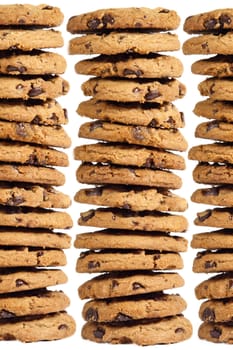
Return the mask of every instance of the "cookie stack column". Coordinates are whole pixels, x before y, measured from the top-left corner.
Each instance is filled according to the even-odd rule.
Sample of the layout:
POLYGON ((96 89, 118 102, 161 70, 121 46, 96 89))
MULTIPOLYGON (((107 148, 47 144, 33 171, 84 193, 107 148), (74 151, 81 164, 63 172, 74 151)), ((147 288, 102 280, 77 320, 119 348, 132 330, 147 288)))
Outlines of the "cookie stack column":
POLYGON ((77 273, 104 273, 88 281, 79 287, 80 299, 93 299, 84 305, 83 316, 87 323, 83 326, 82 337, 96 342, 121 343, 135 343, 141 345, 178 342, 191 337, 192 328, 188 320, 181 315, 187 304, 178 294, 163 294, 163 290, 183 286, 183 280, 179 274, 165 271, 180 269, 184 266, 179 252, 186 251, 187 242, 184 238, 170 235, 169 231, 182 232, 187 229, 187 221, 183 216, 167 213, 171 211, 184 211, 187 204, 185 200, 169 190, 181 188, 181 178, 170 170, 183 170, 185 166, 183 157, 170 151, 184 151, 187 147, 187 143, 178 129, 184 126, 183 116, 171 102, 184 96, 185 88, 176 78, 182 74, 182 64, 176 57, 157 54, 161 51, 179 50, 178 36, 164 31, 177 28, 180 19, 175 12, 164 9, 129 8, 101 10, 73 17, 68 21, 68 31, 85 35, 73 38, 70 42, 70 54, 102 54, 92 59, 87 59, 77 63, 75 67, 77 73, 98 76, 87 81, 82 85, 83 93, 94 98, 81 103, 78 108, 78 114, 96 120, 80 125, 79 137, 104 141, 99 143, 80 146, 74 150, 75 159, 83 161, 77 171, 77 179, 80 183, 98 185, 95 187, 83 188, 74 196, 77 202, 105 207, 90 210, 81 214, 78 225, 105 228, 104 230, 79 234, 75 242, 75 247, 90 249, 81 253, 77 263, 77 273))
POLYGON ((53 210, 53 208, 69 208, 70 198, 52 186, 62 186, 65 181, 64 175, 54 167, 68 165, 67 154, 52 147, 70 147, 70 139, 61 125, 67 123, 66 113, 54 98, 67 93, 69 84, 57 74, 63 74, 67 64, 62 56, 53 52, 42 51, 42 49, 60 47, 64 44, 61 33, 50 28, 60 25, 64 17, 58 8, 44 5, 37 6, 27 5, 0 5, 0 14, 0 140, 0 215, 1 219, 0 238, 0 340, 19 340, 25 342, 59 339, 74 334, 75 326, 73 319, 64 311, 69 304, 69 298, 62 292, 45 289, 48 287, 66 282, 67 278, 62 270, 49 268, 66 265, 66 259, 63 249, 70 247, 70 236, 59 231, 72 226, 72 220, 66 211, 53 210))
POLYGON ((198 299, 209 299, 201 304, 199 315, 203 322, 199 329, 200 338, 219 343, 223 342, 232 343, 233 329, 232 325, 233 311, 233 240, 232 236, 233 220, 233 172, 232 168, 233 160, 233 149, 232 145, 233 139, 233 82, 232 59, 233 51, 233 9, 221 9, 188 17, 184 25, 184 30, 191 34, 202 34, 185 41, 183 48, 185 54, 202 54, 217 55, 192 63, 192 73, 212 76, 199 84, 198 88, 202 96, 207 96, 209 98, 195 104, 194 113, 198 115, 212 120, 198 124, 194 135, 199 138, 214 140, 216 143, 207 143, 192 148, 189 153, 189 159, 200 161, 193 173, 194 180, 198 183, 212 186, 196 190, 191 197, 194 202, 218 207, 205 210, 197 214, 195 225, 222 228, 220 230, 193 235, 192 248, 205 249, 198 253, 193 263, 193 271, 199 273, 220 273, 196 286, 195 292, 198 299))

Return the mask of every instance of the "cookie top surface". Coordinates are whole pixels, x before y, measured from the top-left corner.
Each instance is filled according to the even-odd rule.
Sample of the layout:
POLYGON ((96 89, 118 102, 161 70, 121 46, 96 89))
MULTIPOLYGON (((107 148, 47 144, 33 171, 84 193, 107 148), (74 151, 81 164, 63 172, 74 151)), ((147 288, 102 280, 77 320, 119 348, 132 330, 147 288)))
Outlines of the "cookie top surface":
POLYGON ((161 189, 153 188, 146 188, 123 186, 106 186, 102 187, 98 187, 82 189, 75 195, 75 200, 78 202, 97 205, 105 206, 116 207, 124 209, 130 209, 134 211, 148 210, 171 211, 182 211, 186 210, 187 206, 186 200, 172 193, 172 192, 161 189))
POLYGON ((111 322, 118 322, 142 319, 160 318, 180 314, 186 307, 186 301, 178 295, 172 294, 172 295, 160 293, 152 293, 150 294, 142 295, 103 300, 93 300, 89 301, 84 305, 82 313, 83 317, 86 321, 111 322))
POLYGON ((78 107, 77 112, 80 116, 84 116, 93 119, 97 119, 108 122, 114 122, 122 124, 131 125, 151 127, 161 127, 166 129, 173 128, 183 128, 185 123, 183 113, 179 112, 177 108, 171 103, 165 103, 161 105, 157 104, 148 104, 130 103, 126 104, 117 103, 106 101, 99 101, 95 99, 91 99, 86 101, 81 102, 78 107))
POLYGON ((232 67, 233 63, 233 56, 218 55, 207 59, 205 59, 194 62, 191 67, 192 73, 197 74, 204 75, 208 75, 222 78, 223 77, 232 77, 233 75, 232 67))
POLYGON ((87 13, 71 17, 68 22, 67 26, 67 30, 72 33, 95 32, 118 29, 134 29, 138 30, 143 29, 152 29, 167 30, 176 29, 180 23, 180 19, 178 15, 175 11, 159 7, 154 9, 143 7, 140 8, 132 7, 130 8, 118 8, 102 9, 87 13))
POLYGON ((48 27, 59 26, 62 22, 64 17, 61 11, 58 7, 54 7, 49 5, 41 4, 42 5, 20 4, 14 4, 12 5, 0 5, 0 25, 3 26, 37 26, 48 27))
POLYGON ((229 228, 233 228, 232 219, 231 220, 232 214, 232 208, 224 207, 226 208, 215 208, 211 210, 209 209, 199 213, 197 213, 197 217, 194 222, 196 225, 203 226, 218 227, 229 228))
POLYGON ((180 151, 185 151, 187 148, 187 141, 179 130, 175 129, 163 129, 151 128, 140 126, 135 126, 112 123, 99 121, 93 122, 88 122, 81 125, 79 129, 79 137, 91 139, 95 139, 104 141, 125 143, 137 145, 154 147, 164 149, 180 151))
POLYGON ((111 33, 99 35, 95 34, 91 34, 78 37, 71 39, 69 43, 69 54, 73 55, 76 54, 99 54, 112 55, 126 53, 134 53, 139 54, 146 55, 150 53, 154 53, 166 51, 176 51, 180 49, 180 43, 177 35, 169 33, 145 33, 121 32, 111 32, 111 33))
POLYGON ((185 95, 186 89, 182 83, 175 79, 169 79, 155 80, 148 82, 141 80, 125 80, 121 79, 117 80, 111 79, 92 78, 82 84, 82 88, 84 95, 88 96, 92 96, 100 100, 104 100, 122 102, 138 102, 143 103, 147 102, 149 103, 154 102, 162 104, 165 102, 171 102, 179 98, 181 98, 185 95))
POLYGON ((76 63, 75 67, 76 73, 81 74, 98 76, 102 78, 112 77, 135 78, 149 78, 180 77, 183 71, 183 67, 181 62, 178 58, 170 56, 152 54, 144 56, 134 55, 124 55, 108 56, 102 55, 92 59, 87 59, 76 63))
POLYGON ((185 161, 183 157, 163 150, 151 148, 147 148, 139 146, 111 143, 99 143, 97 144, 85 145, 76 147, 74 150, 74 156, 76 160, 81 160, 85 162, 92 162, 103 163, 107 162, 113 164, 133 166, 155 169, 161 168, 170 169, 184 170, 185 166, 185 161))
POLYGON ((47 269, 24 268, 20 269, 0 269, 0 279, 1 277, 0 293, 7 293, 23 291, 31 290, 65 283, 67 282, 67 278, 65 274, 62 270, 55 269, 49 270, 47 269))
POLYGON ((231 43, 233 39, 233 33, 231 30, 230 32, 224 33, 218 35, 210 34, 206 34, 194 37, 191 38, 184 42, 183 47, 183 53, 186 54, 202 54, 200 55, 209 54, 232 55, 233 51, 231 47, 231 43))
POLYGON ((233 184, 233 169, 231 165, 225 165, 216 163, 212 164, 204 163, 200 163, 200 164, 196 166, 193 172, 193 176, 194 180, 198 183, 211 184, 233 184))
POLYGON ((195 289, 195 293, 197 298, 200 299, 208 298, 209 299, 213 299, 228 298, 233 296, 233 277, 232 273, 222 273, 224 274, 219 274, 204 281, 199 284, 195 289))
POLYGON ((233 30, 233 12, 232 8, 226 8, 224 9, 218 9, 207 12, 194 15, 190 16, 191 17, 186 18, 184 25, 184 31, 191 34, 206 32, 220 32, 224 30, 233 30))
POLYGON ((93 298, 98 299, 118 297, 120 296, 135 295, 147 293, 160 291, 172 288, 175 288, 183 286, 184 282, 182 277, 176 273, 161 273, 151 272, 147 272, 139 273, 110 273, 101 275, 83 283, 78 289, 79 295, 81 299, 93 298))
POLYGON ((198 203, 209 204, 219 206, 229 206, 229 207, 233 206, 233 196, 232 198, 233 192, 233 186, 229 185, 230 186, 215 186, 207 188, 201 189, 196 190, 192 195, 191 198, 192 201, 198 203))
POLYGON ((82 330, 82 335, 84 339, 88 339, 99 343, 126 344, 148 345, 165 344, 175 343, 189 338, 192 334, 192 327, 189 321, 182 316, 173 316, 175 317, 168 318, 136 322, 132 322, 127 325, 124 323, 120 323, 116 326, 107 323, 89 322, 85 324, 82 330))
POLYGON ((232 320, 233 300, 232 298, 226 298, 228 299, 212 300, 208 300, 202 303, 199 310, 199 316, 201 320, 211 322, 231 322, 232 320))
POLYGON ((232 270, 232 266, 233 260, 232 250, 226 249, 226 250, 206 251, 197 253, 197 255, 193 262, 193 271, 197 273, 206 273, 225 272, 230 271, 232 270))
MULTIPOLYGON (((190 149, 188 155, 190 160, 197 160, 201 162, 213 162, 226 163, 233 164, 232 147, 230 144, 222 143, 214 143, 210 144, 207 144, 195 146, 190 149)), ((215 128, 215 124, 217 124, 216 129, 216 133, 220 133, 224 134, 224 126, 228 123, 209 122, 213 124, 204 123, 206 125, 201 124, 197 129, 197 133, 200 137, 205 138, 199 134, 203 131, 202 134, 206 129, 208 135, 208 131, 211 127, 215 128)), ((225 127, 228 128, 228 125, 225 127)), ((226 131, 227 134, 227 128, 226 131)))
POLYGON ((162 252, 151 250, 150 251, 144 250, 101 250, 97 252, 93 251, 89 251, 81 253, 77 261, 76 268, 76 272, 87 273, 105 272, 114 271, 151 270, 174 270, 183 268, 183 262, 181 257, 179 253, 167 252, 162 252))
POLYGON ((63 249, 69 248, 71 243, 71 237, 68 235, 60 232, 56 233, 51 230, 41 229, 14 228, 7 227, 0 229, 0 246, 3 247, 11 247, 11 246, 15 247, 19 246, 36 247, 48 248, 63 249))
POLYGON ((170 251, 174 252, 185 251, 187 250, 187 241, 184 237, 172 236, 168 235, 161 232, 152 232, 150 233, 142 231, 114 230, 102 230, 100 231, 78 234, 74 243, 75 248, 100 249, 139 249, 137 248, 148 250, 170 251))
POLYGON ((215 231, 202 233, 198 234, 194 234, 191 242, 191 246, 194 248, 215 249, 232 249, 233 247, 233 241, 232 230, 228 229, 223 229, 221 230, 217 230, 215 231))
POLYGON ((63 266, 67 263, 65 255, 63 251, 58 249, 40 249, 24 247, 13 248, 9 247, 5 248, 6 247, 0 247, 0 268, 23 267, 38 267, 59 266, 63 266), (11 257, 14 256, 14 259, 11 257))
POLYGON ((109 184, 134 185, 154 187, 162 187, 172 189, 176 189, 181 187, 182 183, 181 178, 175 174, 164 170, 141 169, 134 167, 123 167, 118 166, 97 164, 97 165, 87 163, 83 163, 77 170, 76 175, 77 179, 80 183, 93 184, 109 184))
MULTIPOLYGON (((11 141, 0 141, 0 158, 1 162, 13 163, 14 164, 21 164, 35 166, 68 166, 69 162, 68 155, 65 153, 49 147, 41 145, 23 143, 11 141)), ((18 123, 19 129, 17 128, 20 133, 21 123, 18 123)), ((24 130, 23 123, 22 125, 22 131, 24 130)))
POLYGON ((25 343, 27 342, 31 342, 62 339, 72 335, 75 331, 75 323, 72 317, 65 312, 59 312, 41 316, 29 316, 23 317, 17 321, 12 323, 9 320, 1 323, 0 340, 7 340, 12 339, 21 341, 25 343))
POLYGON ((233 113, 232 115, 233 110, 233 106, 232 102, 228 101, 217 101, 212 99, 208 99, 201 101, 196 104, 193 112, 198 116, 202 116, 209 119, 214 119, 226 122, 230 122, 230 124, 233 120, 233 113))
POLYGON ((80 217, 78 221, 79 225, 85 226, 102 227, 117 229, 143 230, 148 231, 155 231, 168 232, 172 231, 177 232, 184 232, 187 228, 187 221, 185 217, 178 215, 173 215, 161 212, 153 211, 147 211, 135 212, 128 210, 124 210, 113 208, 99 208, 95 210, 90 210, 86 212, 80 214, 80 217))
POLYGON ((198 88, 202 96, 208 96, 212 98, 212 99, 226 101, 233 101, 233 86, 232 81, 229 77, 228 79, 224 78, 219 79, 217 78, 209 78, 199 83, 198 88))
POLYGON ((25 51, 30 51, 34 49, 54 48, 63 47, 64 43, 61 32, 53 30, 54 29, 49 30, 37 29, 33 30, 21 29, 14 29, 10 28, 8 29, 0 29, 0 50, 10 50, 14 49, 25 51))
POLYGON ((232 323, 210 322, 205 322, 200 325, 198 332, 198 336, 202 339, 215 343, 223 343, 232 344, 232 323))

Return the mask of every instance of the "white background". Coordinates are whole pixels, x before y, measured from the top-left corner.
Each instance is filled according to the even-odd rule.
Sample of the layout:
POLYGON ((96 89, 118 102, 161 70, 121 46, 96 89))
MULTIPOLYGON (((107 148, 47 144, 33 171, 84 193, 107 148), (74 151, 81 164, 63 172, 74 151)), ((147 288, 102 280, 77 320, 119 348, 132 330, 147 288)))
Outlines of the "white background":
MULTIPOLYGON (((181 30, 185 19, 189 15, 220 8, 227 8, 233 5, 232 0, 224 0, 220 2, 215 0, 204 1, 196 0, 191 1, 179 0, 142 0, 103 0, 99 2, 91 0, 59 0, 55 1, 47 0, 46 3, 55 6, 59 6, 65 15, 64 23, 61 27, 65 41, 65 48, 57 50, 67 58, 68 66, 64 78, 68 80, 71 87, 68 95, 59 99, 61 104, 68 109, 69 123, 67 130, 72 138, 72 147, 69 151, 70 157, 70 168, 65 170, 67 181, 64 191, 72 197, 80 187, 75 178, 75 173, 78 163, 72 159, 73 155, 72 148, 80 144, 87 143, 84 139, 78 139, 77 135, 79 126, 86 120, 78 116, 75 112, 79 103, 86 98, 81 93, 80 84, 88 78, 74 74, 74 65, 77 61, 85 58, 85 56, 68 56, 67 49, 69 39, 74 36, 66 32, 66 23, 71 16, 100 8, 119 7, 163 7, 176 10, 181 18, 180 28, 176 31, 182 44, 189 36, 181 30)), ((76 287, 93 276, 85 274, 79 276, 75 271, 75 264, 79 252, 73 248, 67 251, 68 263, 65 269, 70 281, 65 285, 58 287, 66 292, 71 299, 71 307, 67 310, 77 321, 77 330, 75 335, 64 340, 52 342, 25 344, 17 342, 2 342, 0 347, 7 350, 62 349, 83 349, 88 346, 92 350, 104 349, 108 350, 113 348, 122 349, 139 349, 134 345, 119 345, 97 344, 82 340, 80 334, 83 323, 81 313, 83 302, 79 300, 76 287)), ((200 323, 198 312, 200 302, 196 300, 194 293, 194 287, 208 276, 203 274, 193 274, 192 269, 192 262, 196 252, 190 248, 183 256, 185 267, 180 273, 185 278, 185 286, 176 290, 187 300, 188 308, 184 313, 186 317, 190 319, 193 325, 193 335, 191 339, 182 343, 162 346, 172 350, 202 347, 202 349, 228 349, 227 345, 218 345, 200 340, 197 335, 197 330, 200 323)), ((192 112, 194 106, 197 101, 202 99, 197 91, 197 83, 205 78, 192 75, 190 69, 190 64, 201 57, 199 56, 186 57, 181 52, 171 53, 181 58, 185 69, 181 81, 187 86, 187 93, 185 98, 176 102, 177 107, 185 113, 186 127, 182 131, 188 141, 190 147, 195 144, 206 143, 202 140, 195 140, 193 135, 196 125, 204 120, 195 116, 192 112)), ((189 201, 189 209, 185 214, 189 221, 189 230, 183 235, 190 241, 193 233, 204 232, 206 228, 199 228, 192 225, 197 211, 201 211, 206 208, 201 205, 195 205, 190 202, 190 195, 197 187, 192 178, 192 171, 196 162, 187 161, 187 170, 178 173, 183 179, 183 187, 178 193, 189 201)), ((73 202, 70 212, 73 218, 74 226, 70 233, 74 239, 76 234, 84 232, 86 228, 78 227, 77 222, 80 212, 91 208, 73 202)), ((39 4, 43 1, 31 0, 31 4, 39 4)), ((17 1, 4 1, 0 3, 9 4, 17 1)), ((88 227, 85 231, 92 231, 88 227)), ((153 348, 148 346, 148 350, 153 348)))

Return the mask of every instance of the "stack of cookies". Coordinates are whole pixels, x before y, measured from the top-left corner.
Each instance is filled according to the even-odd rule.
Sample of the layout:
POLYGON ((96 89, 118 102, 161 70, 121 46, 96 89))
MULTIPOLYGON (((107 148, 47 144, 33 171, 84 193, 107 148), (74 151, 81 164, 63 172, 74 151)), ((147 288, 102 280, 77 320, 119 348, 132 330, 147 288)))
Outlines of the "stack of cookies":
POLYGON ((81 183, 95 186, 83 188, 75 195, 75 201, 102 207, 81 213, 78 223, 82 226, 98 227, 103 230, 76 235, 75 247, 88 249, 80 254, 77 263, 77 273, 103 273, 82 284, 79 288, 80 299, 93 299, 84 304, 83 317, 87 321, 82 330, 83 338, 102 343, 133 343, 144 345, 175 343, 190 338, 192 331, 191 323, 181 315, 186 306, 185 301, 178 294, 164 294, 164 290, 183 286, 183 279, 178 273, 166 271, 183 268, 183 262, 180 253, 187 250, 187 239, 169 234, 169 232, 184 232, 187 228, 187 221, 183 216, 169 213, 185 211, 187 204, 185 200, 169 190, 181 188, 181 178, 170 170, 182 170, 186 167, 183 157, 170 151, 186 151, 187 143, 178 129, 184 126, 183 116, 171 102, 184 96, 185 88, 176 78, 182 74, 182 64, 176 57, 158 54, 162 51, 178 50, 180 45, 177 36, 165 31, 175 29, 179 24, 179 18, 176 12, 161 8, 152 9, 142 8, 114 9, 100 10, 70 18, 67 28, 72 34, 85 34, 71 39, 69 49, 71 54, 100 54, 100 56, 78 62, 75 67, 77 73, 96 76, 83 83, 82 88, 85 95, 93 98, 80 104, 77 111, 80 116, 87 117, 95 120, 81 125, 78 137, 103 141, 77 147, 74 152, 75 159, 83 162, 77 170, 77 180, 81 183))
POLYGON ((197 214, 195 225, 213 227, 222 229, 210 232, 195 234, 191 243, 193 248, 205 249, 198 253, 194 261, 193 268, 194 272, 203 273, 220 273, 198 285, 195 291, 198 299, 210 299, 203 302, 200 308, 199 315, 203 322, 199 329, 200 338, 219 343, 221 342, 232 343, 233 328, 232 324, 233 312, 233 238, 232 234, 233 222, 233 148, 232 144, 233 140, 233 55, 233 9, 220 9, 187 18, 184 25, 184 30, 191 34, 202 34, 185 41, 183 48, 185 54, 202 54, 217 55, 192 63, 192 73, 212 76, 199 84, 199 90, 202 96, 208 96, 208 98, 196 104, 194 113, 199 116, 211 119, 198 125, 194 135, 199 138, 214 140, 214 142, 193 147, 188 154, 190 159, 200 161, 193 173, 194 180, 198 183, 211 186, 202 188, 195 191, 192 196, 193 202, 214 206, 218 208, 211 208, 197 214))
POLYGON ((56 53, 44 51, 41 49, 61 47, 63 43, 61 33, 50 28, 60 25, 63 19, 63 15, 58 8, 45 5, 36 6, 28 5, 0 5, 0 12, 0 169, 0 215, 1 219, 0 238, 0 340, 19 340, 25 342, 59 339, 74 334, 75 326, 73 319, 64 311, 69 304, 69 299, 63 292, 47 290, 48 287, 66 282, 67 278, 62 270, 49 268, 66 265, 66 259, 63 249, 70 247, 70 236, 57 230, 70 228, 73 222, 67 212, 52 209, 57 208, 66 209, 70 204, 69 197, 52 186, 64 185, 65 175, 53 167, 68 165, 67 154, 52 147, 60 147, 65 148, 70 146, 70 140, 61 124, 67 124, 67 118, 64 109, 53 99, 68 92, 68 83, 57 75, 63 73, 66 67, 66 63, 63 57, 56 53))

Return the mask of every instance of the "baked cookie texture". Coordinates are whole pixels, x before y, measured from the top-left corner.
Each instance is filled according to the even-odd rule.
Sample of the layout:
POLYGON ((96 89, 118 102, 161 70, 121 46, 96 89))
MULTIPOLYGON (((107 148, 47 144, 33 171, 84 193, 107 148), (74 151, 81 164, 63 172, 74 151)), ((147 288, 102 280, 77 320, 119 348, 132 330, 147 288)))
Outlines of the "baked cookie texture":
POLYGON ((61 291, 56 291, 56 286, 67 282, 67 277, 61 268, 67 264, 65 250, 71 246, 71 237, 62 230, 72 228, 73 222, 66 209, 70 206, 71 198, 56 187, 65 184, 65 174, 56 167, 67 167, 69 163, 68 154, 63 150, 71 146, 71 140, 62 125, 69 123, 66 111, 55 99, 68 93, 69 85, 60 75, 64 73, 66 68, 66 59, 54 49, 63 46, 63 39, 60 31, 53 29, 62 23, 63 15, 59 8, 45 4, 36 6, 27 4, 16 4, 14 5, 0 5, 0 71, 1 75, 0 102, 0 195, 1 199, 0 256, 0 319, 1 325, 0 340, 18 340, 22 342, 30 342, 61 339, 72 335, 75 331, 75 321, 65 310, 70 305, 69 297, 61 291))
POLYGON ((203 322, 200 326, 198 334, 200 338, 211 342, 222 343, 232 343, 232 297, 231 293, 232 283, 232 210, 233 206, 232 197, 232 144, 233 140, 232 127, 232 52, 230 43, 232 39, 232 21, 233 9, 225 8, 190 16, 185 20, 184 29, 188 34, 198 34, 187 40, 183 45, 184 54, 215 54, 209 58, 200 59, 192 64, 192 73, 207 76, 205 80, 199 83, 198 88, 201 95, 209 97, 195 104, 194 113, 209 120, 201 123, 195 129, 195 137, 207 140, 213 140, 213 142, 193 146, 189 151, 189 159, 199 162, 193 172, 193 178, 195 182, 209 186, 204 186, 195 190, 191 197, 192 202, 212 206, 198 213, 194 221, 195 225, 209 227, 210 231, 194 234, 190 245, 196 249, 202 249, 197 253, 193 263, 193 271, 197 273, 215 273, 216 275, 202 282, 196 287, 195 291, 197 299, 208 299, 200 305, 199 316, 203 322))
POLYGON ((187 208, 187 201, 171 191, 182 187, 181 170, 185 170, 185 161, 183 156, 178 153, 187 150, 187 142, 179 129, 185 127, 184 115, 175 107, 175 100, 185 96, 186 89, 179 78, 184 70, 180 59, 162 52, 178 50, 180 46, 177 34, 167 32, 178 27, 179 17, 175 11, 159 8, 154 9, 136 8, 99 10, 71 17, 66 27, 71 34, 81 34, 70 40, 69 51, 71 55, 79 54, 100 55, 93 58, 87 58, 75 64, 75 71, 79 74, 93 76, 82 84, 83 93, 91 98, 79 104, 77 111, 78 115, 92 119, 80 126, 78 136, 83 139, 98 140, 99 142, 76 146, 74 150, 74 158, 81 162, 76 172, 78 183, 93 185, 82 189, 75 194, 74 201, 98 207, 81 213, 77 223, 81 226, 99 227, 99 231, 77 234, 74 246, 79 249, 84 249, 77 260, 76 269, 78 273, 96 273, 100 274, 79 286, 79 295, 81 299, 91 299, 84 305, 83 317, 86 322, 82 330, 82 338, 101 343, 150 345, 175 343, 190 338, 192 331, 191 323, 181 315, 186 306, 180 295, 162 294, 164 290, 183 286, 183 280, 179 274, 171 271, 184 268, 181 253, 187 251, 187 240, 177 234, 187 230, 187 220, 182 214, 187 208))

